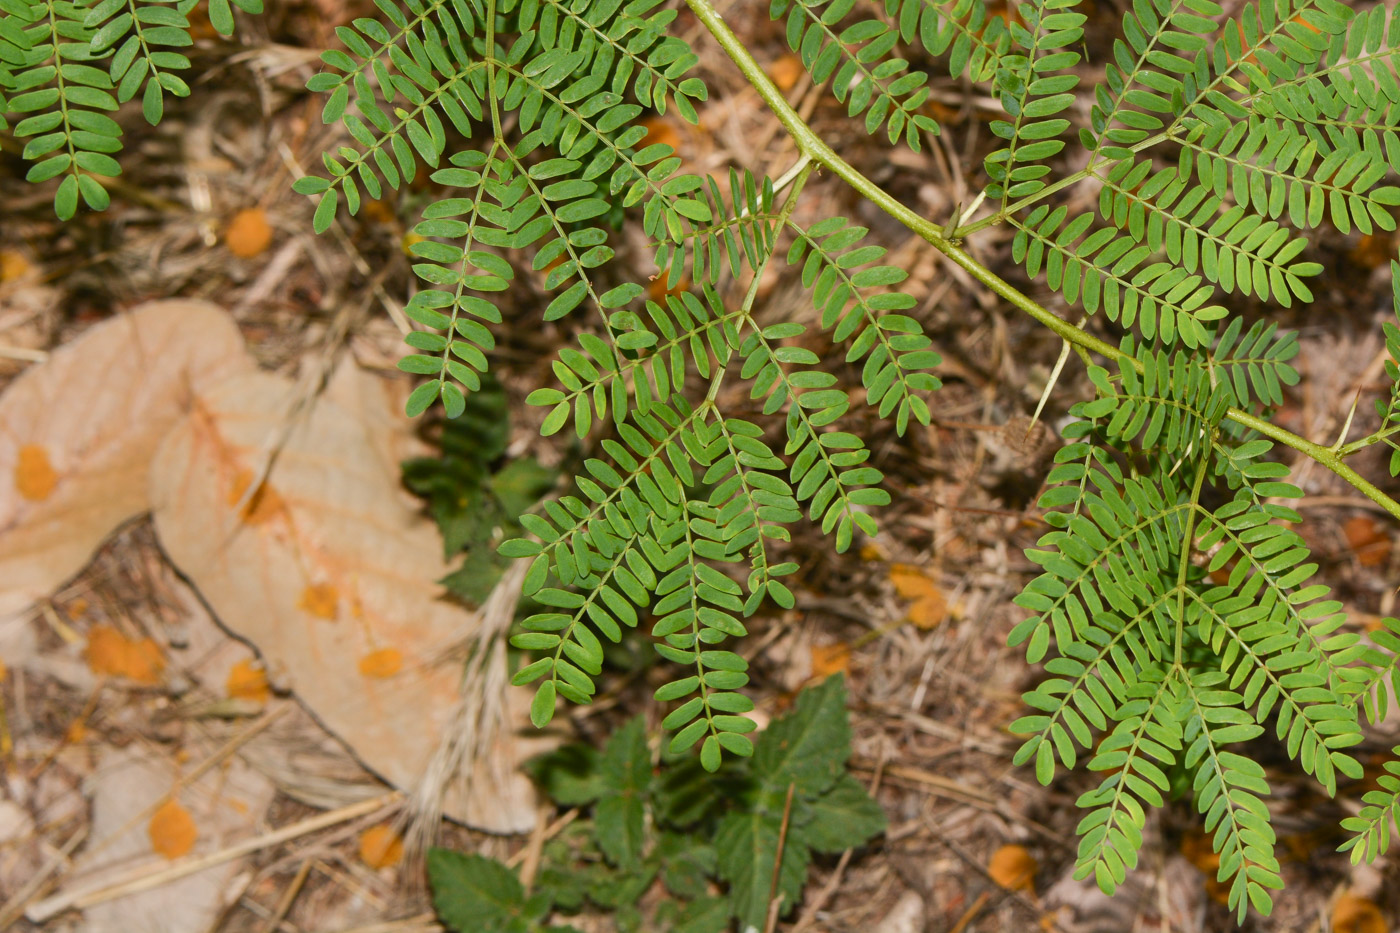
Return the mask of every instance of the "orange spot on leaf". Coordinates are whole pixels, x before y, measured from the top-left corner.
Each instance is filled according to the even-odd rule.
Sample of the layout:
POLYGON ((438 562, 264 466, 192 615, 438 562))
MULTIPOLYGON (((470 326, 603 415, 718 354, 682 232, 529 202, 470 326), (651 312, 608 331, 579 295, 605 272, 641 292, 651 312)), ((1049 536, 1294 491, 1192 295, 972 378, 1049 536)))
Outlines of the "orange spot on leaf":
POLYGON ((332 584, 326 583, 308 584, 303 591, 298 602, 298 607, 316 617, 334 621, 338 615, 338 592, 332 584))
POLYGON ((923 569, 907 564, 894 564, 890 570, 890 580, 899 596, 910 602, 906 618, 920 629, 927 630, 934 628, 948 616, 948 605, 943 592, 923 569))
POLYGON ((154 851, 167 859, 174 859, 184 855, 191 851, 198 837, 198 830, 188 811, 177 800, 170 798, 155 811, 148 825, 148 834, 154 851))
POLYGON ((1375 567, 1385 565, 1390 558, 1391 548, 1390 538, 1383 527, 1368 515, 1360 515, 1352 518, 1345 523, 1343 530, 1349 544, 1356 556, 1359 564, 1364 567, 1375 567))
POLYGON ((658 144, 668 145, 674 150, 679 148, 679 137, 674 127, 670 121, 662 117, 650 117, 640 121, 640 125, 644 127, 647 132, 640 144, 641 148, 658 144))
POLYGON ((22 253, 14 250, 0 250, 0 283, 14 282, 27 277, 33 271, 33 267, 22 253))
POLYGON ((1002 846, 993 855, 988 866, 988 873, 994 882, 1006 890, 1023 890, 1034 892, 1033 883, 1038 864, 1036 860, 1024 846, 1012 844, 1002 846))
MULTIPOLYGON (((241 518, 244 522, 251 525, 261 524, 285 512, 285 503, 273 488, 265 481, 243 506, 241 518)), ((241 470, 235 478, 227 498, 229 506, 237 506, 248 489, 253 477, 250 471, 241 470)))
POLYGON ((29 501, 41 501, 48 498, 56 487, 58 478, 49 458, 47 451, 41 445, 27 444, 19 448, 14 479, 15 486, 21 497, 29 501))
POLYGON ((390 826, 382 824, 367 828, 360 836, 359 847, 360 858, 365 864, 374 869, 380 869, 394 866, 401 861, 404 851, 403 842, 390 826))
POLYGON ((270 698, 270 689, 265 671, 250 660, 245 659, 236 663, 230 670, 226 683, 226 690, 229 697, 264 703, 270 698))
POLYGON ((382 679, 392 677, 402 669, 403 661, 401 652, 394 648, 383 648, 371 652, 363 656, 358 663, 359 672, 366 677, 382 679))
POLYGON ((788 52, 776 60, 768 69, 769 75, 779 90, 785 93, 789 91, 795 86, 805 70, 798 56, 788 52))
POLYGON ((239 258, 252 258, 265 251, 272 241, 273 231, 267 220, 266 212, 261 207, 252 207, 240 211, 234 215, 227 228, 225 238, 229 251, 239 258))
POLYGON ((95 673, 125 677, 138 683, 153 684, 158 682, 165 665, 160 649, 156 642, 149 638, 137 640, 129 638, 112 626, 100 625, 94 627, 89 633, 86 655, 90 669, 95 673))
POLYGON ((812 677, 817 678, 824 678, 834 673, 848 670, 851 651, 850 645, 839 642, 832 644, 819 646, 814 644, 811 648, 812 668, 812 677))

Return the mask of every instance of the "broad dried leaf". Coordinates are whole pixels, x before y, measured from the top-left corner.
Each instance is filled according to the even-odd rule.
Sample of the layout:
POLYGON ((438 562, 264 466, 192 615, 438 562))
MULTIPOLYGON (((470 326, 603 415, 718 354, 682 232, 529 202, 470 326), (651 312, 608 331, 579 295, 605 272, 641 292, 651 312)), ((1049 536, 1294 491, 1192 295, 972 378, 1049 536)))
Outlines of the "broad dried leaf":
MULTIPOLYGON (((168 859, 187 854, 208 854, 256 835, 275 793, 272 783, 236 755, 184 785, 171 800, 172 788, 190 766, 177 763, 174 747, 148 743, 134 743, 124 750, 101 746, 91 780, 92 821, 84 849, 78 853, 69 885, 100 886, 141 866, 154 874, 169 866, 168 859)), ((235 859, 160 885, 86 907, 75 927, 87 933, 124 933, 128 931, 210 930, 242 889, 233 879, 246 869, 246 861, 235 859)), ((177 753, 199 763, 217 752, 222 742, 216 738, 186 736, 177 753)))
POLYGON ((193 394, 253 366, 233 321, 223 310, 202 301, 175 300, 154 302, 94 327, 18 377, 0 399, 0 616, 27 608, 80 570, 98 544, 119 524, 149 508, 147 475, 156 446, 186 410, 193 394))
MULTIPOLYGON (((397 476, 385 473, 361 421, 324 398, 293 426, 258 497, 275 505, 234 512, 249 477, 256 474, 266 439, 277 435, 293 386, 277 376, 254 374, 233 379, 200 396, 190 416, 169 435, 157 458, 151 481, 155 527, 163 548, 196 586, 224 625, 257 647, 275 682, 285 685, 372 770, 400 789, 415 786, 442 740, 457 701, 461 662, 444 654, 473 633, 478 617, 445 599, 436 581, 447 573, 436 529, 400 499, 397 476)), ((487 830, 517 832, 533 826, 533 792, 516 765, 542 738, 516 739, 511 732, 525 723, 523 691, 511 689, 507 724, 490 759, 477 762, 468 786, 458 781, 445 803, 446 814, 487 830)))

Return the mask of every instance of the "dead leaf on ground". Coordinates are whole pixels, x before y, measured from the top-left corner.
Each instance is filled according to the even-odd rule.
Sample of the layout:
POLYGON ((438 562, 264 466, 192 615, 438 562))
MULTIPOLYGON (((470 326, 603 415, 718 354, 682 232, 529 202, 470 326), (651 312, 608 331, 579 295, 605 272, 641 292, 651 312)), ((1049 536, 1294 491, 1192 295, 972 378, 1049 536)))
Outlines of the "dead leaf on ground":
POLYGON ((147 476, 155 448, 186 408, 194 393, 253 366, 235 324, 223 310, 202 301, 173 300, 149 303, 132 312, 93 327, 20 375, 0 398, 0 616, 27 608, 80 570, 100 542, 121 523, 148 508, 147 476))
POLYGON ((894 564, 890 569, 889 578, 899 596, 910 603, 906 618, 918 628, 929 631, 947 618, 948 606, 943 592, 924 569, 908 564, 894 564))
MULTIPOLYGON (((94 773, 91 829, 68 885, 98 884, 100 879, 129 873, 135 865, 148 864, 152 873, 163 869, 170 859, 191 853, 207 853, 253 836, 274 796, 273 784, 235 756, 185 786, 172 791, 182 767, 151 746, 138 743, 125 749, 103 748, 94 773)), ((87 933, 125 933, 129 931, 178 931, 211 929, 241 887, 229 884, 245 865, 234 859, 148 890, 111 900, 84 909, 80 928, 87 933)), ((182 744, 194 761, 201 761, 218 748, 218 742, 210 739, 182 744)))
MULTIPOLYGON (((156 459, 151 478, 155 528, 163 548, 199 590, 224 625, 254 645, 279 684, 285 683, 327 728, 345 742, 368 767, 402 789, 417 783, 442 739, 457 700, 461 661, 443 656, 478 626, 477 616, 446 600, 436 581, 447 573, 436 528, 399 498, 398 475, 385 472, 361 421, 324 398, 291 429, 263 491, 281 504, 262 521, 249 521, 231 508, 238 477, 255 474, 266 438, 276 436, 293 385, 270 374, 252 374, 227 381, 199 397, 190 416, 170 434, 156 459), (307 601, 308 587, 319 587, 315 601, 307 601)), ((516 764, 544 741, 533 734, 517 737, 511 729, 528 728, 524 692, 512 687, 510 723, 489 761, 478 762, 469 787, 459 780, 445 804, 445 813, 480 828, 518 833, 534 825, 533 791, 516 764)))
POLYGON ((988 866, 988 873, 995 883, 1006 890, 1024 890, 1033 893, 1033 881, 1038 868, 1037 861, 1024 846, 1013 844, 1001 846, 993 855, 988 866))

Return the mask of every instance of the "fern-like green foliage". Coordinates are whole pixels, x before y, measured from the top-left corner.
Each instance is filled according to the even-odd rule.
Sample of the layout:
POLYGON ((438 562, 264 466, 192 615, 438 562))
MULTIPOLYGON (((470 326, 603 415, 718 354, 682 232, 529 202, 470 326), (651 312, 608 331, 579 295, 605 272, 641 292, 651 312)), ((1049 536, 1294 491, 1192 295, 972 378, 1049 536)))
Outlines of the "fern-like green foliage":
POLYGON ((633 719, 611 736, 599 752, 591 746, 567 746, 528 765, 541 789, 558 805, 581 808, 587 815, 544 847, 534 893, 528 897, 512 871, 494 860, 443 850, 429 852, 428 867, 438 914, 448 928, 466 933, 561 933, 566 927, 546 925, 551 914, 571 914, 589 904, 613 910, 622 928, 691 933, 723 933, 736 918, 740 929, 760 929, 774 900, 784 916, 800 901, 813 853, 838 853, 861 845, 885 829, 884 813, 845 766, 851 750, 843 679, 839 675, 801 692, 793 709, 775 720, 760 737, 752 761, 730 760, 716 775, 701 769, 691 755, 675 759, 663 754, 658 768, 641 716, 633 719), (636 902, 658 882, 667 892, 659 905, 645 912, 636 902), (728 888, 716 894, 716 881, 728 888))
MULTIPOLYGON (((1085 37, 1088 8, 1072 0, 1027 0, 995 13, 984 0, 771 0, 767 10, 818 87, 878 141, 919 149, 937 129, 928 72, 945 69, 1000 106, 980 198, 943 229, 909 214, 810 136, 744 48, 725 47, 797 137, 804 162, 776 181, 752 165, 700 176, 648 128, 662 114, 696 124, 708 95, 673 5, 657 0, 376 0, 377 14, 342 26, 310 84, 337 141, 295 189, 314 199, 317 232, 426 173, 436 187, 416 226, 407 371, 423 377, 407 407, 477 425, 501 328, 551 326, 567 339, 528 398, 544 433, 583 450, 567 490, 525 511, 500 556, 528 561, 525 589, 534 607, 512 641, 523 654, 515 683, 536 685, 531 718, 545 725, 560 702, 589 703, 615 644, 645 631, 673 672, 655 694, 667 707, 667 756, 695 749, 699 768, 748 768, 752 806, 716 829, 721 850, 767 852, 788 787, 801 846, 820 851, 824 831, 860 802, 837 763, 802 751, 835 739, 788 724, 754 753, 748 664, 735 646, 763 605, 794 606, 792 529, 809 522, 843 551, 876 530, 875 510, 891 500, 869 446, 845 422, 859 403, 902 433, 930 422, 940 360, 898 269, 865 227, 841 216, 810 220, 795 209, 817 162, 840 175, 1014 304, 1105 359, 1085 359, 1092 396, 1076 403, 1040 505, 1051 529, 1028 554, 1043 570, 1016 599, 1029 615, 1010 636, 1048 676, 1028 694, 1018 759, 1045 781, 1085 761, 1103 780, 1084 796, 1077 873, 1112 891, 1136 864, 1148 811, 1185 786, 1212 836, 1233 909, 1268 911, 1280 880, 1265 777, 1249 743, 1274 741, 1330 794, 1357 775, 1362 722, 1383 717, 1396 676, 1400 622, 1363 641, 1315 575, 1276 440, 1291 444, 1361 486, 1342 460, 1373 443, 1392 446, 1391 473, 1400 473, 1400 327, 1386 325, 1393 389, 1374 406, 1379 427, 1365 438, 1323 449, 1267 424, 1296 382, 1297 335, 1245 314, 1245 305, 1308 308, 1324 268, 1308 248, 1319 237, 1394 230, 1400 186, 1400 9, 1327 0, 1133 0, 1111 45, 1085 37), (958 243, 1005 224, 1021 279, 1112 339, 1091 340, 976 264, 958 243), (760 281, 787 266, 815 308, 812 327, 760 314, 760 281), (639 226, 624 262, 619 223, 639 226)), ((0 93, 38 181, 55 180, 59 216, 106 205, 122 133, 110 113, 139 96, 149 122, 187 90, 190 0, 0 0, 0 93)), ((610 866, 643 864, 634 788, 587 797, 605 827, 598 851, 610 866)), ((482 491, 500 476, 459 449, 456 463, 417 464, 417 481, 461 544, 471 522, 439 495, 466 470, 482 491)), ((1391 774, 1347 823, 1356 858, 1385 850, 1400 788, 1391 774)), ((759 857, 717 862, 740 916, 760 926, 775 866, 759 857)), ((609 781, 644 782, 636 735, 627 731, 605 752, 609 781)), ((490 886, 536 927, 544 914, 493 868, 490 886)), ((686 0, 723 44, 726 28, 706 0, 686 0)), ((215 0, 209 14, 221 33, 234 26, 228 0, 215 0)), ((784 863, 775 877, 789 895, 798 875, 784 863)))
MULTIPOLYGON (((164 116, 166 95, 188 97, 191 89, 178 72, 190 69, 190 59, 178 50, 193 45, 188 17, 198 0, 8 0, 0 6, 0 129, 6 128, 5 113, 20 117, 11 132, 26 141, 22 156, 33 164, 26 177, 31 183, 59 179, 53 201, 60 220, 75 216, 80 200, 94 210, 105 210, 111 199, 101 180, 120 175, 121 167, 114 155, 122 149, 122 129, 109 114, 140 94, 143 116, 153 126, 164 116)), ((230 36, 235 26, 229 0, 210 0, 209 17, 217 32, 230 36)), ((248 13, 262 12, 262 0, 233 0, 238 7, 248 13)))

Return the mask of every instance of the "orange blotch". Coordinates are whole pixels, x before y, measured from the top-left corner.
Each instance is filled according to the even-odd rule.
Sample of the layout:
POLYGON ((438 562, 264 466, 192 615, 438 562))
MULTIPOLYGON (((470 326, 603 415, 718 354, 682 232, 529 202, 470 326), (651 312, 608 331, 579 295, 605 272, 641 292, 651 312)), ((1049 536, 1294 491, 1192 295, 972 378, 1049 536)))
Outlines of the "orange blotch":
POLYGON ((19 448, 14 478, 15 486, 21 497, 29 501, 41 501, 48 498, 56 487, 58 478, 45 448, 34 444, 26 444, 19 448))
POLYGON ((298 603, 298 607, 310 614, 319 618, 334 621, 338 615, 338 592, 332 584, 326 583, 308 584, 302 593, 298 603))
POLYGON ((948 604, 943 592, 923 569, 907 564, 896 564, 891 567, 889 578, 899 596, 910 602, 906 618, 920 629, 929 630, 941 623, 948 616, 948 604))
POLYGON ((805 70, 799 57, 792 53, 787 53, 776 60, 768 69, 768 74, 780 91, 788 92, 795 86, 805 70))
POLYGON ((89 633, 86 654, 89 666, 93 673, 125 677, 138 683, 153 684, 158 682, 165 665, 165 661, 156 642, 150 638, 130 639, 114 627, 107 625, 97 625, 89 633))
POLYGON ((658 144, 668 145, 674 150, 679 148, 679 135, 670 121, 662 117, 650 117, 640 121, 639 125, 645 128, 647 132, 645 137, 640 142, 639 149, 658 144))
POLYGON ((377 870, 394 866, 401 861, 404 853, 404 845, 398 834, 388 825, 380 824, 367 829, 361 834, 359 842, 359 854, 362 861, 370 867, 377 870))
POLYGON ((158 808, 148 824, 148 834, 154 851, 167 859, 175 859, 190 852, 198 838, 198 830, 188 811, 177 800, 170 798, 158 808))
POLYGON ((1183 856, 1204 875, 1204 888, 1209 898, 1220 905, 1228 904, 1230 891, 1229 883, 1218 880, 1220 858, 1213 848, 1211 836, 1201 831, 1196 830, 1188 833, 1181 839, 1180 850, 1183 856))
POLYGON ((993 855, 988 865, 988 874, 996 884, 1007 890, 1024 890, 1034 893, 1033 880, 1038 867, 1037 861, 1024 846, 1012 844, 1000 847, 993 855))
POLYGON ((14 282, 27 277, 33 272, 34 268, 23 254, 14 250, 0 250, 0 283, 7 283, 14 282))
POLYGON ((226 683, 226 691, 229 697, 264 703, 270 698, 270 689, 265 671, 250 660, 246 659, 236 663, 230 670, 226 683))
POLYGON ((674 288, 668 288, 668 276, 661 274, 651 280, 648 287, 649 297, 659 304, 664 304, 667 297, 680 295, 690 289, 691 281, 689 277, 683 275, 679 280, 674 288))
POLYGON ((383 648, 371 652, 363 656, 358 663, 359 672, 366 677, 381 679, 392 677, 402 669, 403 659, 401 652, 394 648, 383 648))
POLYGON ((834 673, 843 672, 848 669, 851 653, 851 646, 845 643, 838 642, 833 644, 819 646, 814 644, 811 648, 812 674, 813 678, 824 678, 834 673))
POLYGON ((226 230, 225 240, 230 252, 240 258, 252 258, 264 252, 272 242, 273 231, 268 221, 266 213, 261 207, 252 207, 240 211, 233 216, 226 230))
MULTIPOLYGON (((268 483, 264 482, 243 506, 241 516, 244 522, 251 525, 261 524, 285 512, 285 502, 268 483)), ((250 471, 240 470, 235 477, 227 498, 229 506, 237 506, 248 489, 253 477, 250 471)))
POLYGON ((1332 910, 1331 929, 1336 933, 1385 933, 1389 928, 1378 905, 1371 900, 1350 894, 1344 894, 1337 901, 1332 910))
POLYGON ((1358 515, 1348 520, 1343 527, 1344 533, 1349 544, 1356 556, 1359 564, 1364 567, 1376 567, 1385 565, 1389 560, 1391 552, 1391 541, 1383 526, 1367 515, 1358 515))

